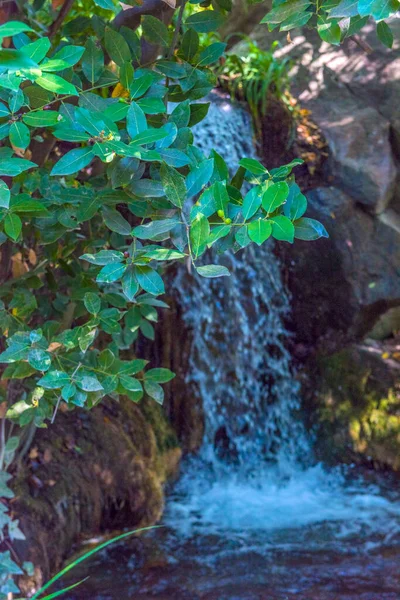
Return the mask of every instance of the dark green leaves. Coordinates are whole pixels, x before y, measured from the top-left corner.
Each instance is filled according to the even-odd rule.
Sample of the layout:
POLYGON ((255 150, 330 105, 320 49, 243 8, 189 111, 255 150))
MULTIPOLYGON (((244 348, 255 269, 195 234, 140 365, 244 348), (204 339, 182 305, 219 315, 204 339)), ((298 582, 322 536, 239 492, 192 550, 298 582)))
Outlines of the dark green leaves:
POLYGON ((193 14, 186 19, 186 25, 192 28, 199 33, 208 33, 217 30, 222 24, 224 20, 222 14, 212 10, 205 10, 193 14))
POLYGON ((93 314, 97 314, 100 310, 101 306, 101 301, 98 295, 94 293, 90 292, 89 292, 85 294, 84 299, 84 303, 85 307, 89 313, 93 314))
POLYGON ((188 62, 192 62, 198 51, 199 47, 199 37, 197 32, 194 28, 189 28, 183 36, 182 41, 181 49, 183 56, 188 62))
POLYGON ((388 48, 392 48, 394 39, 393 34, 388 24, 384 21, 380 21, 377 25, 377 33, 378 37, 383 44, 388 48))
POLYGON ((85 49, 82 60, 82 69, 85 76, 92 85, 97 82, 101 75, 104 68, 104 55, 101 46, 95 38, 89 37, 85 45, 85 49))
POLYGON ((282 241, 286 241, 293 244, 294 236, 294 227, 292 222, 286 217, 282 215, 278 215, 271 219, 272 225, 272 234, 275 239, 282 241))
POLYGON ((164 284, 159 274, 155 270, 150 267, 146 266, 136 266, 135 269, 135 273, 137 280, 139 284, 144 290, 153 295, 159 295, 165 292, 164 284))
POLYGON ((162 21, 150 15, 145 15, 142 19, 142 27, 144 36, 150 43, 165 46, 163 47, 168 47, 170 43, 170 36, 167 28, 162 21))
POLYGON ((117 263, 111 263, 103 267, 95 280, 99 283, 112 283, 119 280, 122 276, 127 268, 125 264, 117 263))
POLYGON ((110 230, 120 234, 124 236, 129 236, 132 228, 128 221, 116 210, 106 207, 103 210, 103 218, 105 223, 110 230))
POLYGON ((134 102, 132 102, 129 108, 127 115, 127 128, 129 135, 133 138, 140 133, 146 130, 148 126, 147 125, 146 117, 142 109, 134 102))
POLYGON ((131 61, 131 55, 129 47, 123 36, 119 33, 106 26, 104 40, 106 49, 111 58, 118 66, 122 66, 126 62, 131 61))
POLYGON ((179 208, 182 208, 186 195, 186 190, 185 179, 178 171, 164 163, 163 163, 160 170, 161 181, 164 188, 165 194, 169 201, 179 208))
POLYGON ((213 159, 209 159, 202 162, 193 169, 189 173, 186 180, 186 184, 188 197, 192 197, 201 191, 201 190, 209 181, 213 172, 214 164, 213 159))
POLYGON ((217 61, 223 54, 226 48, 226 44, 221 42, 215 42, 204 49, 199 55, 199 60, 196 66, 204 66, 209 65, 217 61))
POLYGON ((86 167, 91 161, 94 155, 92 148, 88 147, 89 148, 78 148, 70 151, 63 156, 54 166, 50 174, 54 176, 57 175, 70 175, 86 167))
POLYGON ((295 238, 307 241, 315 240, 321 237, 329 237, 329 236, 325 228, 321 223, 316 220, 308 218, 303 217, 294 222, 294 229, 295 227, 294 236, 295 238))
POLYGON ((21 233, 22 228, 22 224, 21 220, 19 216, 15 214, 10 213, 6 215, 4 222, 4 228, 5 232, 12 240, 16 241, 21 233))

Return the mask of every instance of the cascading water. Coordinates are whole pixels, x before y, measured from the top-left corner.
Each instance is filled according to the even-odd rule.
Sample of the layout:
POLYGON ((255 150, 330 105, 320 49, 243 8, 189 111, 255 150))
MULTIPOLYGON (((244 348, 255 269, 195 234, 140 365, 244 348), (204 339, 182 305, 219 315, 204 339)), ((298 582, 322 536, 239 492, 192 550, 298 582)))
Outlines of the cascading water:
MULTIPOLYGON (((299 386, 292 370, 287 345, 288 334, 284 324, 291 306, 270 244, 259 249, 249 248, 240 254, 212 258, 212 262, 223 261, 231 272, 231 277, 212 281, 189 275, 183 265, 171 284, 181 307, 182 319, 193 336, 187 385, 196 387, 204 407, 205 419, 204 443, 199 455, 184 461, 181 477, 167 499, 164 527, 148 537, 110 550, 92 566, 93 577, 71 599, 119 600, 160 598, 167 600, 400 600, 400 499, 391 487, 384 490, 375 483, 359 482, 354 472, 327 471, 320 465, 313 464, 312 451, 300 417, 299 386)), ((230 165, 236 165, 241 157, 254 155, 250 120, 246 113, 220 98, 211 105, 207 120, 198 128, 196 141, 206 154, 217 145, 230 165)))

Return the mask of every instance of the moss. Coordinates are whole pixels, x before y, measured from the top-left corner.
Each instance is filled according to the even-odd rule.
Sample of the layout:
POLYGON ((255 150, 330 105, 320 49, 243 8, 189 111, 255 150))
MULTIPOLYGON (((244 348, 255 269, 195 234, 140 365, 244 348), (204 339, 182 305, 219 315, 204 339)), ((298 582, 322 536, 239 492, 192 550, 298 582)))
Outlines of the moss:
POLYGON ((369 461, 396 469, 400 469, 400 399, 396 377, 391 374, 389 367, 381 357, 353 347, 331 356, 320 359, 318 364, 320 387, 318 394, 317 419, 319 434, 318 446, 324 458, 328 457, 348 461, 358 460, 369 461))

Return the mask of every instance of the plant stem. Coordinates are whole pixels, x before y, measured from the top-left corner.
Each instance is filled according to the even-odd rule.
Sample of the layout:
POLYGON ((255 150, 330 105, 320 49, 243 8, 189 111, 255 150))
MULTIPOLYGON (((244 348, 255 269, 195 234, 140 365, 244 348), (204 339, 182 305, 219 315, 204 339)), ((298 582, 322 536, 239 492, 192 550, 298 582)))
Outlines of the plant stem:
POLYGON ((182 0, 182 4, 181 4, 176 24, 173 38, 167 57, 167 59, 169 59, 173 56, 178 39, 181 25, 182 23, 183 15, 187 0, 182 0))

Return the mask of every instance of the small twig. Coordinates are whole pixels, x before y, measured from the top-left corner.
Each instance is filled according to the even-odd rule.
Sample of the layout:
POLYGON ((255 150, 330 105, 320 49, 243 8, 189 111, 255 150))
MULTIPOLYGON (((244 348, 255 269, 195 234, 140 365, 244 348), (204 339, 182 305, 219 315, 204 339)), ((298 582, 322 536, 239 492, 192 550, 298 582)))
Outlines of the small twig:
POLYGON ((350 39, 356 43, 362 50, 368 54, 370 54, 373 52, 373 48, 364 40, 359 36, 359 35, 355 34, 351 36, 349 36, 349 40, 350 39))
POLYGON ((60 28, 62 24, 68 13, 72 7, 74 0, 65 0, 55 20, 51 25, 49 29, 48 35, 51 39, 55 34, 60 28))
POLYGON ((173 56, 178 39, 179 34, 183 18, 183 15, 187 0, 182 0, 182 4, 181 4, 176 24, 173 38, 167 57, 167 59, 169 59, 173 56))

